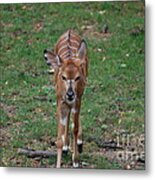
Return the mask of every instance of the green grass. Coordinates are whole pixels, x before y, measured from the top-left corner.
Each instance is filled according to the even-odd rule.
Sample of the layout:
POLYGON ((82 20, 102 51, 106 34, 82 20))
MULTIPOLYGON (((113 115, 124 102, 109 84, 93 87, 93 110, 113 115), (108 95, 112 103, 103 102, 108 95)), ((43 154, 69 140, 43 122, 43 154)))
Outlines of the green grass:
MULTIPOLYGON (((89 56, 89 74, 88 83, 83 98, 81 112, 81 119, 83 126, 83 130, 84 138, 86 139, 93 135, 95 137, 99 139, 108 140, 115 138, 115 132, 119 132, 123 130, 138 135, 144 133, 144 32, 134 36, 129 33, 134 28, 144 26, 144 4, 140 2, 88 2, 86 3, 61 3, 39 4, 16 4, 0 5, 0 21, 1 25, 0 40, 1 44, 0 51, 0 64, 1 79, 0 83, 1 91, 1 99, 2 107, 0 112, 1 118, 2 139, 1 156, 1 166, 52 167, 55 160, 45 159, 38 161, 32 160, 16 154, 19 147, 27 147, 37 149, 50 149, 52 140, 56 138, 56 122, 55 118, 56 104, 55 92, 52 80, 52 76, 47 73, 48 68, 45 63, 43 57, 43 50, 46 48, 52 48, 61 34, 70 28, 76 30, 79 34, 85 38, 88 44, 89 56), (109 34, 105 36, 100 32, 105 22, 109 27, 109 34), (92 26, 91 30, 87 30, 83 27, 92 26), (35 97, 45 97, 45 100, 40 100, 35 97)), ((121 168, 116 162, 109 162, 105 157, 85 155, 90 149, 87 149, 84 155, 80 155, 82 160, 94 165, 97 168, 121 168)), ((65 162, 72 161, 66 156, 65 162)))

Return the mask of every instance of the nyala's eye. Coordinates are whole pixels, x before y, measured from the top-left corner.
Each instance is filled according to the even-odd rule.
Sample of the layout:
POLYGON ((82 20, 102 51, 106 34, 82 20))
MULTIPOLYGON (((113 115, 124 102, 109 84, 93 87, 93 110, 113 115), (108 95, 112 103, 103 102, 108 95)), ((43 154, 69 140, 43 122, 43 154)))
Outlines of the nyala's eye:
POLYGON ((62 75, 62 78, 65 82, 67 80, 65 76, 62 75))
POLYGON ((78 81, 80 78, 80 76, 77 76, 75 79, 75 81, 78 81))

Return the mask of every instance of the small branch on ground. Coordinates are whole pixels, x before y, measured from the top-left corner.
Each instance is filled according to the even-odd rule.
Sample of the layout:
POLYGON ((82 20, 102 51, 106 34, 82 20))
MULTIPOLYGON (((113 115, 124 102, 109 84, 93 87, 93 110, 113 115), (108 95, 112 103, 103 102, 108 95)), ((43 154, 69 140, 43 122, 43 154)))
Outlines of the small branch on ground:
POLYGON ((89 139, 88 137, 86 141, 91 142, 92 141, 96 143, 99 148, 112 149, 116 150, 117 149, 123 149, 123 147, 119 146, 118 146, 117 142, 113 141, 114 140, 108 141, 103 141, 100 139, 98 139, 94 137, 89 137, 89 139))
POLYGON ((34 158, 38 157, 47 158, 56 156, 57 153, 56 152, 44 151, 40 150, 36 150, 24 148, 19 148, 17 152, 19 155, 25 155, 29 157, 30 158, 34 158))

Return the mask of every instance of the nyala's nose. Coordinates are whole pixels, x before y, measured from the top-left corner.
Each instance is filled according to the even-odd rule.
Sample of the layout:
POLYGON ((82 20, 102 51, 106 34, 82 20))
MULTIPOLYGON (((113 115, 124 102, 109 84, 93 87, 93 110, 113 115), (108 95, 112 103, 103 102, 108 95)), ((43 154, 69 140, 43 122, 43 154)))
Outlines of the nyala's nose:
POLYGON ((74 99, 74 94, 73 90, 71 90, 69 89, 67 93, 67 96, 70 101, 74 99))

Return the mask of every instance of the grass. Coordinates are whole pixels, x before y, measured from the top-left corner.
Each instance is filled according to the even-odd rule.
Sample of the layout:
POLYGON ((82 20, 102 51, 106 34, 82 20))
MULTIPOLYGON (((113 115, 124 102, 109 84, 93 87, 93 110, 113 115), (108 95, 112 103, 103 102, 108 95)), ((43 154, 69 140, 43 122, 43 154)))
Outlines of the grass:
MULTIPOLYGON (((18 147, 27 147, 37 149, 51 149, 51 143, 56 137, 56 122, 55 118, 56 104, 55 90, 53 86, 52 75, 48 75, 48 68, 45 63, 43 57, 43 50, 46 48, 52 48, 61 34, 70 28, 76 30, 79 34, 85 38, 88 44, 90 65, 89 70, 88 86, 86 87, 82 102, 81 117, 83 128, 84 139, 87 139, 92 135, 95 137, 104 141, 116 138, 116 132, 120 132, 124 131, 130 134, 140 135, 144 133, 144 32, 134 33, 135 29, 140 28, 144 26, 144 2, 87 2, 85 3, 61 3, 39 4, 0 4, 1 18, 0 22, 1 26, 0 39, 1 43, 0 54, 0 64, 1 79, 0 83, 1 91, 1 128, 2 132, 1 161, 1 166, 46 167, 52 167, 56 159, 43 159, 39 161, 34 159, 29 159, 17 154, 18 147), (109 33, 105 35, 101 32, 103 25, 108 23, 109 29, 109 33)), ((86 140, 85 140, 84 153, 81 157, 81 159, 96 168, 112 169, 123 167, 116 162, 109 161, 104 155, 100 156, 96 155, 92 157, 88 152, 94 153, 100 150, 98 147, 93 149, 86 140)), ((71 161, 68 156, 63 159, 67 164, 71 161)))

